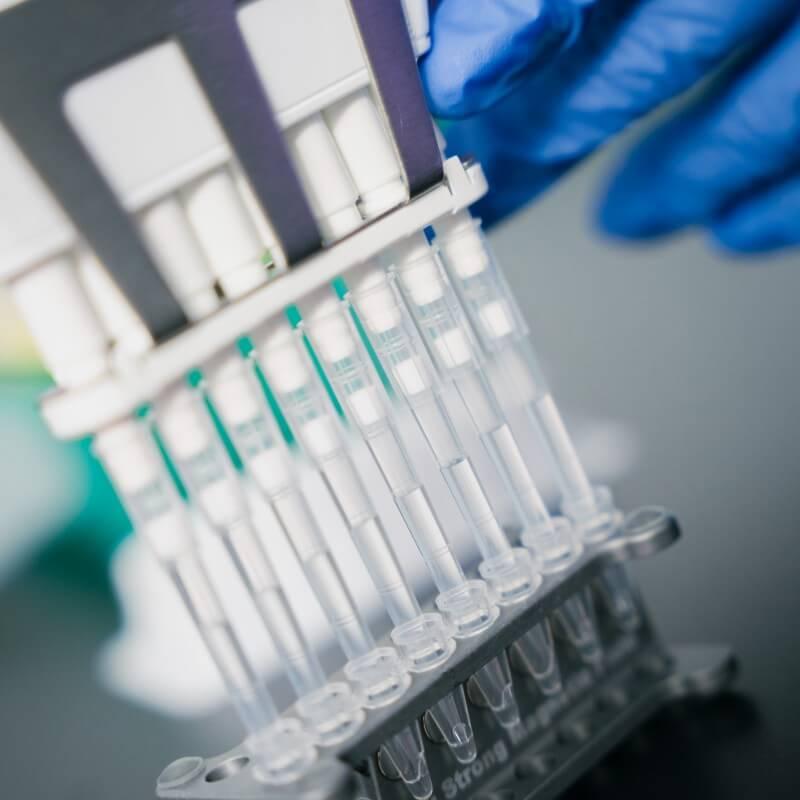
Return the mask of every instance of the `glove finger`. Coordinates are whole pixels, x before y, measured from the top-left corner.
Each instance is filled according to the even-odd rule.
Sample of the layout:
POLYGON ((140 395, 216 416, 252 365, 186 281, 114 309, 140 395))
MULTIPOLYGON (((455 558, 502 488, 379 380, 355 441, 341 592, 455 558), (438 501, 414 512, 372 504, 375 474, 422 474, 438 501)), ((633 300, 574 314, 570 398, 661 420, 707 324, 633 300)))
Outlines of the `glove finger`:
POLYGON ((710 223, 716 215, 748 194, 792 171, 800 158, 800 18, 766 53, 742 70, 738 71, 694 104, 690 111, 664 126, 635 149, 612 182, 600 210, 600 223, 612 234, 633 237, 648 237, 664 234, 688 225, 710 223))
POLYGON ((530 200, 568 169, 618 131, 664 101, 684 91, 724 59, 740 42, 764 33, 774 21, 795 8, 793 0, 767 0, 743 4, 737 0, 649 0, 633 6, 625 0, 603 0, 587 18, 584 32, 576 44, 550 67, 526 78, 523 85, 489 111, 451 125, 447 132, 451 152, 474 155, 484 166, 492 190, 480 206, 488 222, 497 220, 530 200))
POLYGON ((432 49, 422 62, 421 71, 431 109, 435 115, 446 118, 467 116, 489 107, 508 94, 527 72, 537 64, 547 63, 576 35, 582 19, 581 6, 596 0, 563 0, 442 0, 433 11, 431 23, 432 49))
POLYGON ((785 181, 743 201, 717 218, 711 225, 711 234, 716 241, 728 250, 745 254, 773 251, 800 244, 800 175, 795 174, 785 181))

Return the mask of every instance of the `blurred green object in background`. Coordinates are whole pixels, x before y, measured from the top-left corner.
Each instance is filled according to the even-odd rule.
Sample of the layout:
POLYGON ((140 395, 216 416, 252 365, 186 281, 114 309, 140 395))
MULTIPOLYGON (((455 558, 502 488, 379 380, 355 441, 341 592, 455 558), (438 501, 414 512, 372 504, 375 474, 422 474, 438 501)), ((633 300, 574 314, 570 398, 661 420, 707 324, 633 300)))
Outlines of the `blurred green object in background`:
POLYGON ((36 367, 5 363, 0 368, 0 505, 3 517, 0 545, 0 583, 26 565, 43 570, 62 579, 76 582, 86 589, 109 595, 108 561, 117 544, 127 535, 131 527, 99 463, 91 454, 88 440, 66 443, 53 438, 38 415, 37 398, 53 384, 36 367))

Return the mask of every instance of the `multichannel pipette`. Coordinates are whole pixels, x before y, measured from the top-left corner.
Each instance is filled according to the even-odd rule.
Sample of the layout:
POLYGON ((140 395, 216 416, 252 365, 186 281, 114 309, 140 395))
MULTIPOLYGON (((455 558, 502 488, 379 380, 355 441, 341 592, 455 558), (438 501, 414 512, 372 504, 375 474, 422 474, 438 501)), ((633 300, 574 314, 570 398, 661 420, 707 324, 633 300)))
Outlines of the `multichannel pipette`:
MULTIPOLYGON (((206 643, 249 734, 242 775, 218 783, 228 800, 249 780, 273 784, 305 779, 335 759, 391 765, 415 799, 431 796, 441 763, 476 774, 485 768, 487 728, 515 747, 530 734, 529 720, 563 709, 623 651, 610 642, 605 663, 599 637, 623 636, 632 651, 650 632, 639 620, 640 602, 622 567, 608 567, 587 592, 593 558, 609 560, 620 519, 607 490, 590 485, 527 343, 525 325, 468 209, 488 190, 479 165, 445 157, 418 83, 415 59, 430 47, 427 0, 375 3, 359 0, 226 3, 167 0, 136 9, 135 25, 122 22, 131 5, 113 0, 114 16, 79 0, 55 4, 23 3, 0 15, 4 60, 45 74, 22 104, 0 88, 0 208, 0 272, 59 388, 43 399, 43 414, 58 437, 91 436, 139 531, 153 545, 206 643), (204 561, 191 529, 201 514, 224 543, 294 691, 289 711, 279 714, 259 674, 248 661, 238 620, 228 620, 214 588, 216 563, 204 561), (392 630, 377 643, 336 564, 342 563, 300 471, 311 464, 336 505, 391 621, 392 630), (276 538, 285 536, 338 642, 343 668, 328 675, 289 599, 293 588, 275 574, 276 538), (497 396, 507 384, 541 433, 559 479, 563 517, 549 514, 497 396), (441 516, 439 481, 426 483, 400 435, 399 403, 406 403, 464 520, 441 516), (38 59, 12 30, 54 30, 48 16, 62 14, 76 45, 38 59), (433 601, 415 593, 394 549, 411 535, 438 592, 433 601), (400 513, 384 508, 362 480, 350 437, 360 437, 400 513), (455 556, 454 537, 466 525, 481 558, 476 571, 455 556), (286 414, 300 446, 289 448, 276 427, 275 411, 286 414), (176 493, 161 455, 171 461, 189 492, 185 503, 176 493), (550 620, 555 619, 581 658, 556 647, 550 620), (468 425, 443 402, 452 385, 467 411, 468 425), (293 332, 283 315, 292 304, 303 308, 302 335, 293 332), (532 678, 512 683, 508 647, 532 678), (468 449, 477 435, 490 459, 473 465, 468 449), (224 428, 244 463, 235 469, 222 444, 224 428), (595 588, 616 622, 593 617, 595 588), (235 344, 249 333, 257 344, 251 359, 242 357, 235 344), (506 498, 482 481, 484 468, 499 474, 506 498), (511 501, 518 519, 506 528, 497 509, 511 501), (339 277, 350 290, 341 302, 327 287, 339 277), (469 712, 463 683, 468 679, 481 710, 469 712), (266 38, 276 30, 286 39, 278 58, 266 38), (426 747, 418 721, 424 713, 426 737, 448 746, 426 747), (198 367, 204 380, 190 389, 185 378, 198 367), (153 408, 147 423, 133 416, 143 405, 153 408), (434 248, 422 233, 435 228, 434 248)), ((161 790, 177 793, 172 776, 161 790)))

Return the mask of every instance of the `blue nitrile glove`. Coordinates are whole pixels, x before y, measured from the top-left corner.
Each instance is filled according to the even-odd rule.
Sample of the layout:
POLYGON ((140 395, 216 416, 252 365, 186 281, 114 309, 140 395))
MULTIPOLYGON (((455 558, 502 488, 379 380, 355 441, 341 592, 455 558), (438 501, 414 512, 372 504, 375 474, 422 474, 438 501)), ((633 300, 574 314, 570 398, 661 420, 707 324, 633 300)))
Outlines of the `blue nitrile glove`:
POLYGON ((632 238, 654 237, 690 225, 705 225, 719 242, 736 251, 764 251, 800 242, 800 4, 795 0, 515 0, 440 0, 432 18, 433 47, 421 68, 432 111, 440 117, 457 119, 445 132, 452 152, 475 155, 486 168, 492 189, 478 210, 487 222, 494 222, 524 204, 616 132, 725 65, 682 110, 644 139, 625 159, 601 203, 599 219, 609 233, 632 238), (557 55, 540 44, 554 33, 570 5, 582 8, 583 30, 557 55), (551 56, 543 66, 543 52, 551 56))

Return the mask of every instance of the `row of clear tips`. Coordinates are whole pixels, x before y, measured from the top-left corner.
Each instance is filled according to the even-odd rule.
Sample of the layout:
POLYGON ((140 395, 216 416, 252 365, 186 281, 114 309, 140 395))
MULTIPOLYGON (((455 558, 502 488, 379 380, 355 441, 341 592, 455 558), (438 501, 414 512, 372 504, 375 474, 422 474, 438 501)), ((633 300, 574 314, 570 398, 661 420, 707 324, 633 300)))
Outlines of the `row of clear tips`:
POLYGON ((563 511, 580 527, 585 541, 601 540, 615 533, 620 521, 607 490, 601 491, 591 485, 528 340, 528 330, 517 304, 490 250, 478 220, 472 218, 467 210, 441 218, 435 225, 435 241, 450 279, 471 322, 483 352, 491 356, 489 363, 496 366, 497 381, 514 388, 513 395, 529 412, 549 454, 562 494, 563 511))
POLYGON ((247 733, 247 743, 260 777, 271 784, 289 782, 300 776, 317 758, 313 738, 298 720, 288 717, 279 717, 274 703, 264 683, 254 671, 226 615, 197 548, 188 511, 179 498, 146 424, 140 421, 126 420, 96 435, 94 446, 122 500, 138 535, 144 536, 174 584, 223 680, 229 698, 247 733))
MULTIPOLYGON (((348 659, 364 659, 374 648, 374 640, 359 613, 307 500, 292 458, 268 409, 263 394, 246 362, 234 353, 217 360, 206 371, 206 385, 216 408, 257 487, 272 507, 348 659)), ((374 674, 375 664, 362 674, 374 674)), ((386 664, 385 654, 375 663, 386 664)))
MULTIPOLYGON (((457 297, 453 292, 434 250, 428 244, 424 236, 418 235, 405 240, 394 250, 394 268, 404 299, 414 318, 440 373, 453 382, 463 401, 478 435, 502 478, 523 522, 522 542, 536 554, 543 572, 549 573, 569 566, 581 556, 581 544, 565 519, 551 516, 537 488, 514 434, 483 368, 476 344, 457 297)), ((599 640, 595 633, 594 640, 599 649, 599 640)))
MULTIPOLYGON (((421 672, 437 668, 453 655, 455 644, 440 614, 423 613, 399 565, 397 558, 341 437, 333 410, 329 407, 296 338, 288 335, 286 330, 273 325, 260 333, 259 363, 312 460, 316 462, 347 524, 367 570, 376 586, 394 626, 390 636, 412 671, 421 672)), ((445 698, 437 705, 451 713, 438 715, 448 734, 448 742, 458 758, 470 757, 471 727, 465 706, 463 716, 447 727, 454 706, 451 699, 445 698)), ((371 671, 380 665, 367 657, 345 666, 347 676, 371 671)), ((409 773, 401 770, 399 774, 405 780, 409 773)), ((407 745, 412 739, 405 735, 402 739, 407 745)), ((413 764, 423 763, 415 756, 413 764)))
MULTIPOLYGON (((622 518, 607 487, 592 486, 548 386, 529 340, 528 329, 515 299, 491 252, 478 220, 472 218, 466 210, 441 218, 435 225, 435 239, 447 273, 468 315, 489 365, 494 365, 496 378, 525 408, 548 453, 561 491, 563 511, 576 525, 582 541, 588 544, 603 542, 619 530, 622 518)), ((613 614, 618 615, 622 624, 636 625, 634 590, 625 572, 617 572, 603 581, 613 614)))
POLYGON ((522 550, 509 557, 509 542, 459 438, 449 412, 441 397, 439 382, 417 331, 391 277, 378 267, 365 266, 349 276, 347 298, 359 318, 375 352, 389 374, 398 395, 406 401, 439 467, 441 473, 472 534, 482 558, 481 575, 489 583, 501 602, 512 602, 532 594, 540 582, 533 572, 530 560, 522 550))
MULTIPOLYGON (((377 385, 364 357, 356 334, 350 325, 345 308, 333 300, 332 296, 319 302, 304 327, 314 348, 335 389, 361 432, 392 493, 412 536, 425 560, 439 592, 435 603, 458 637, 476 635, 490 626, 497 619, 498 613, 483 581, 466 579, 392 421, 392 411, 386 402, 383 388, 377 385)), ((480 678, 486 682, 486 691, 492 698, 503 694, 504 700, 496 704, 501 718, 508 721, 517 712, 509 680, 500 687, 491 682, 492 676, 488 672, 480 678)), ((427 626, 410 622, 405 628, 395 629, 393 636, 396 642, 421 633, 427 626)))
MULTIPOLYGON (((440 592, 437 605, 458 635, 466 629, 472 634, 484 629, 497 618, 482 581, 467 582, 459 565, 452 553, 430 502, 416 475, 391 419, 391 411, 381 397, 382 389, 375 385, 358 348, 358 344, 338 303, 331 297, 304 327, 335 388, 365 439, 416 543, 426 559, 440 592)), ((391 638, 410 659, 416 672, 435 668, 453 653, 455 645, 438 614, 425 614, 396 627, 391 638)), ((457 698, 450 696, 430 710, 450 747, 458 759, 475 758, 466 704, 456 702, 457 698)))
POLYGON ((415 596, 408 586, 389 538, 353 461, 341 431, 339 422, 297 337, 286 321, 274 320, 259 331, 257 338, 258 363, 309 460, 315 465, 334 501, 394 625, 399 626, 419 616, 420 608, 415 596))
POLYGON ((247 500, 239 477, 233 470, 223 450, 200 397, 186 387, 178 387, 159 401, 156 408, 161 431, 166 445, 179 473, 189 489, 191 498, 200 508, 225 545, 252 599, 284 669, 300 701, 295 707, 313 730, 320 743, 332 744, 350 737, 363 723, 364 715, 358 698, 346 683, 327 683, 314 648, 306 639, 278 580, 265 545, 270 538, 259 536, 251 521, 247 500))
POLYGON ((478 349, 469 326, 435 253, 423 235, 419 234, 403 241, 393 251, 395 273, 406 304, 412 315, 440 374, 455 385, 477 432, 505 482, 509 493, 515 501, 526 530, 536 530, 549 524, 550 515, 528 469, 517 442, 482 366, 478 349))

